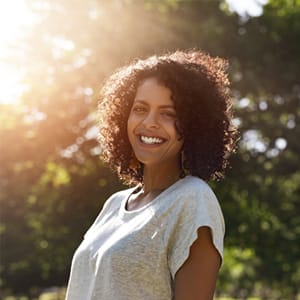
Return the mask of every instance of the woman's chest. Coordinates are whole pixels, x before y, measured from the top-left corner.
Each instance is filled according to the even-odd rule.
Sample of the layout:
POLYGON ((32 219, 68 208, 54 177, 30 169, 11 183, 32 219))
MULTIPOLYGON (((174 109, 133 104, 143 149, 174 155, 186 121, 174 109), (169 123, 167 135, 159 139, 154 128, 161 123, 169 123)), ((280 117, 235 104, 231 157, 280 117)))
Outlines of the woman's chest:
POLYGON ((129 276, 133 279, 143 274, 148 276, 155 273, 162 268, 167 268, 167 242, 165 236, 167 223, 161 218, 157 218, 152 214, 141 214, 125 221, 117 217, 111 219, 99 227, 96 226, 83 243, 82 246, 82 251, 88 254, 88 263, 94 274, 102 271, 100 270, 108 269, 116 274, 129 276))

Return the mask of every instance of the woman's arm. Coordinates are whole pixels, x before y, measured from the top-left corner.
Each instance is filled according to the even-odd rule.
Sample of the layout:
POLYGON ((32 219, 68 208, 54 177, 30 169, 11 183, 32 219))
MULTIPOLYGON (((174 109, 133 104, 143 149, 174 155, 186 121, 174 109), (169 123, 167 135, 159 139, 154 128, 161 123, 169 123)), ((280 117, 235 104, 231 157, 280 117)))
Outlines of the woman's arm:
POLYGON ((193 244, 190 249, 190 253, 188 258, 177 272, 175 276, 175 300, 212 300, 214 293, 216 281, 221 262, 221 258, 218 252, 214 246, 212 240, 211 232, 209 227, 200 227, 198 230, 198 238, 193 244))

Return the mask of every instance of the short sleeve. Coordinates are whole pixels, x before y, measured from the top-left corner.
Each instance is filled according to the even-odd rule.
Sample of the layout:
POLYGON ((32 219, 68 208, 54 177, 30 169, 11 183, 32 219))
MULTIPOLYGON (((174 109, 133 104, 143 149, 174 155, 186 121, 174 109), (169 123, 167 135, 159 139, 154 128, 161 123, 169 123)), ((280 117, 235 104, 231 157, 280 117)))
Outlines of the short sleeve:
POLYGON ((212 236, 212 241, 220 256, 223 260, 223 242, 225 230, 224 220, 222 212, 216 196, 206 183, 203 183, 195 189, 191 189, 185 193, 180 197, 181 204, 174 218, 176 219, 173 230, 171 234, 168 252, 168 263, 173 280, 175 278, 175 274, 187 259, 190 252, 190 248, 198 236, 197 232, 200 227, 206 226, 210 228, 212 236))

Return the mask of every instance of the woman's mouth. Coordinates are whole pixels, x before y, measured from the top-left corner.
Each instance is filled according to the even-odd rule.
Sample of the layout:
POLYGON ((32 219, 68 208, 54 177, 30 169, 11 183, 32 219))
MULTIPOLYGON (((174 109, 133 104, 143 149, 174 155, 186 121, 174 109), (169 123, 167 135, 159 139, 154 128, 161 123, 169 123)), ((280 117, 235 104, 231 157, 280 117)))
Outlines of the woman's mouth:
POLYGON ((164 140, 166 139, 163 139, 159 137, 150 137, 142 135, 140 135, 139 138, 140 141, 145 144, 150 145, 157 144, 161 144, 166 141, 164 140))

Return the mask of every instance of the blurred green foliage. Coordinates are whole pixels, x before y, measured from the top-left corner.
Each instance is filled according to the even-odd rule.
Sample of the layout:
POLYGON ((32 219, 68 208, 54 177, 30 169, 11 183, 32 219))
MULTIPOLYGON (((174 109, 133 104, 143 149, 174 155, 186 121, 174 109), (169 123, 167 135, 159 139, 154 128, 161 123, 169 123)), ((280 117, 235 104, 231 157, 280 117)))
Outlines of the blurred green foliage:
POLYGON ((238 153, 232 157, 230 169, 225 180, 212 184, 223 209, 227 225, 225 258, 218 283, 216 295, 244 299, 254 295, 262 299, 295 299, 299 295, 300 269, 299 237, 300 233, 300 145, 299 141, 300 131, 300 1, 272 0, 264 8, 263 15, 256 17, 242 18, 230 12, 224 1, 181 1, 177 0, 149 1, 77 1, 55 0, 43 5, 41 0, 29 0, 30 7, 39 15, 38 25, 14 46, 6 59, 26 72, 23 82, 31 88, 23 95, 21 105, 15 106, 2 104, 0 118, 0 173, 1 297, 13 293, 26 293, 36 298, 45 287, 66 285, 73 252, 109 195, 123 187, 114 175, 100 162, 98 155, 101 150, 96 141, 95 117, 97 95, 101 82, 116 68, 138 56, 196 47, 228 59, 236 117, 235 122, 239 125, 241 136, 238 153))

